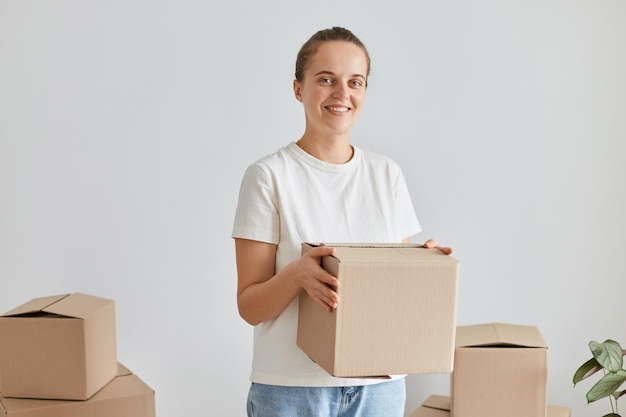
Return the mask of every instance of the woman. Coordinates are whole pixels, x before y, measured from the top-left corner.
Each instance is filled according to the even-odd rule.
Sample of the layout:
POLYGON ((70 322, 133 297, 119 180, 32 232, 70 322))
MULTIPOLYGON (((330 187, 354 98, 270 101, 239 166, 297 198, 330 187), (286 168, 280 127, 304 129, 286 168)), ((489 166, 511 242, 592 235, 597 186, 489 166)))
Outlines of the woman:
MULTIPOLYGON (((306 123, 302 137, 251 165, 243 177, 232 236, 235 240, 238 277, 237 299, 240 316, 254 326, 254 352, 247 415, 257 417, 306 416, 400 417, 404 415, 405 389, 403 376, 394 376, 391 380, 343 378, 332 377, 308 358, 296 345, 298 295, 304 290, 330 313, 341 303, 335 290, 341 283, 320 267, 320 258, 333 254, 334 248, 322 246, 300 255, 301 242, 405 242, 421 230, 400 168, 387 157, 362 150, 350 144, 350 132, 363 107, 370 68, 369 54, 361 41, 347 29, 335 27, 317 32, 302 46, 297 58, 293 87, 295 98, 303 104, 306 123)), ((438 247, 434 240, 428 240, 424 246, 438 247)), ((451 253, 450 248, 439 248, 445 253, 451 253)))

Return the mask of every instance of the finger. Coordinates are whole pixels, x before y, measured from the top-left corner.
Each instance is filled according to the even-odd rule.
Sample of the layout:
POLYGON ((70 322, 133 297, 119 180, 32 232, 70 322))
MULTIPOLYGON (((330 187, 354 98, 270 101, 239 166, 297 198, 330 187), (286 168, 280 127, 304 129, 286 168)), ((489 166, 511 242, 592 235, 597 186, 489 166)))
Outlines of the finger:
POLYGON ((449 247, 445 247, 437 246, 438 251, 439 250, 446 255, 450 255, 453 253, 453 249, 449 247))
POLYGON ((322 268, 320 261, 321 257, 334 254, 336 250, 333 248, 326 247, 321 251, 317 250, 323 248, 317 248, 313 249, 305 254, 305 256, 310 254, 311 252, 316 251, 316 253, 312 254, 309 259, 315 259, 315 265, 311 271, 313 278, 318 281, 331 287, 336 290, 339 284, 339 280, 335 277, 322 268))
POLYGON ((426 248, 434 248, 438 246, 438 244, 436 240, 434 239, 428 239, 422 246, 426 248))
POLYGON ((305 254, 313 258, 321 258, 325 256, 330 256, 335 254, 336 250, 334 247, 331 247, 322 245, 322 246, 317 247, 310 250, 305 254))
POLYGON ((329 313, 333 313, 331 312, 335 309, 323 301, 319 299, 314 299, 317 304, 329 313))
POLYGON ((428 239, 422 246, 425 248, 435 248, 439 250, 443 253, 447 255, 449 255, 453 253, 453 252, 452 248, 447 247, 439 246, 438 242, 434 239, 428 239))
POLYGON ((337 307, 339 303, 339 298, 336 293, 333 292, 331 296, 325 296, 322 300, 330 309, 331 311, 337 308, 337 307))
POLYGON ((316 297, 320 298, 323 301, 329 305, 333 306, 337 304, 339 300, 338 293, 334 289, 327 285, 319 281, 316 286, 312 290, 316 297))
POLYGON ((332 290, 336 291, 339 285, 339 280, 335 277, 327 272, 323 269, 320 268, 321 272, 314 277, 320 282, 331 288, 332 290))
POLYGON ((333 290, 329 291, 327 287, 324 291, 319 292, 311 297, 321 306, 325 309, 330 312, 335 309, 338 305, 339 301, 339 297, 333 290))

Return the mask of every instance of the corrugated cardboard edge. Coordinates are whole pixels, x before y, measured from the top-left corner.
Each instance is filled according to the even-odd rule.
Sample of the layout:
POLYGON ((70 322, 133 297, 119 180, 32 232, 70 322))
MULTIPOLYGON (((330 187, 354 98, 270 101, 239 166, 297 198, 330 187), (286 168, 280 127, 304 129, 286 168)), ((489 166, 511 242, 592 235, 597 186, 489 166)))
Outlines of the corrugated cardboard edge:
POLYGON ((328 242, 330 243, 322 242, 304 242, 303 245, 307 245, 310 247, 328 246, 331 247, 342 247, 365 248, 420 248, 424 246, 420 244, 410 243, 346 243, 328 242))
POLYGON ((406 243, 318 243, 304 242, 302 245, 302 253, 314 248, 324 246, 336 248, 336 253, 324 258, 331 258, 343 263, 351 263, 370 262, 370 263, 391 261, 396 262, 406 261, 408 263, 418 262, 443 263, 453 263, 460 264, 459 260, 434 248, 424 248, 422 244, 406 243), (362 252, 368 249, 388 249, 383 256, 381 253, 362 252), (390 254, 394 254, 391 258, 390 259, 390 254))

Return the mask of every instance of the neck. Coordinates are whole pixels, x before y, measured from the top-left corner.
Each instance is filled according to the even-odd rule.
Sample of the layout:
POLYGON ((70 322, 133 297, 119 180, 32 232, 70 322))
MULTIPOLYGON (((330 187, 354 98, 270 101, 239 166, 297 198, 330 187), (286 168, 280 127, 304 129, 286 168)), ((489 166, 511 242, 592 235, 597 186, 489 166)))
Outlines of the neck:
POLYGON ((297 141, 298 146, 306 152, 318 159, 329 163, 338 164, 342 164, 351 160, 354 151, 349 142, 349 135, 330 137, 323 137, 310 135, 305 132, 301 139, 297 141))

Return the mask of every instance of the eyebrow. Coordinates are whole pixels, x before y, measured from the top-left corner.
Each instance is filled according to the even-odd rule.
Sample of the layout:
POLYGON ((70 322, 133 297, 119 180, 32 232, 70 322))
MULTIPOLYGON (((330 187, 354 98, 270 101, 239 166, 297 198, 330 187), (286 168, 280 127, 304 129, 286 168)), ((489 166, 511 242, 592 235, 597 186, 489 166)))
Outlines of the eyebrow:
MULTIPOLYGON (((325 75, 337 75, 331 71, 326 70, 322 70, 315 74, 314 75, 314 76, 325 75)), ((356 77, 361 78, 365 81, 366 77, 360 74, 353 74, 352 77, 356 77)))

